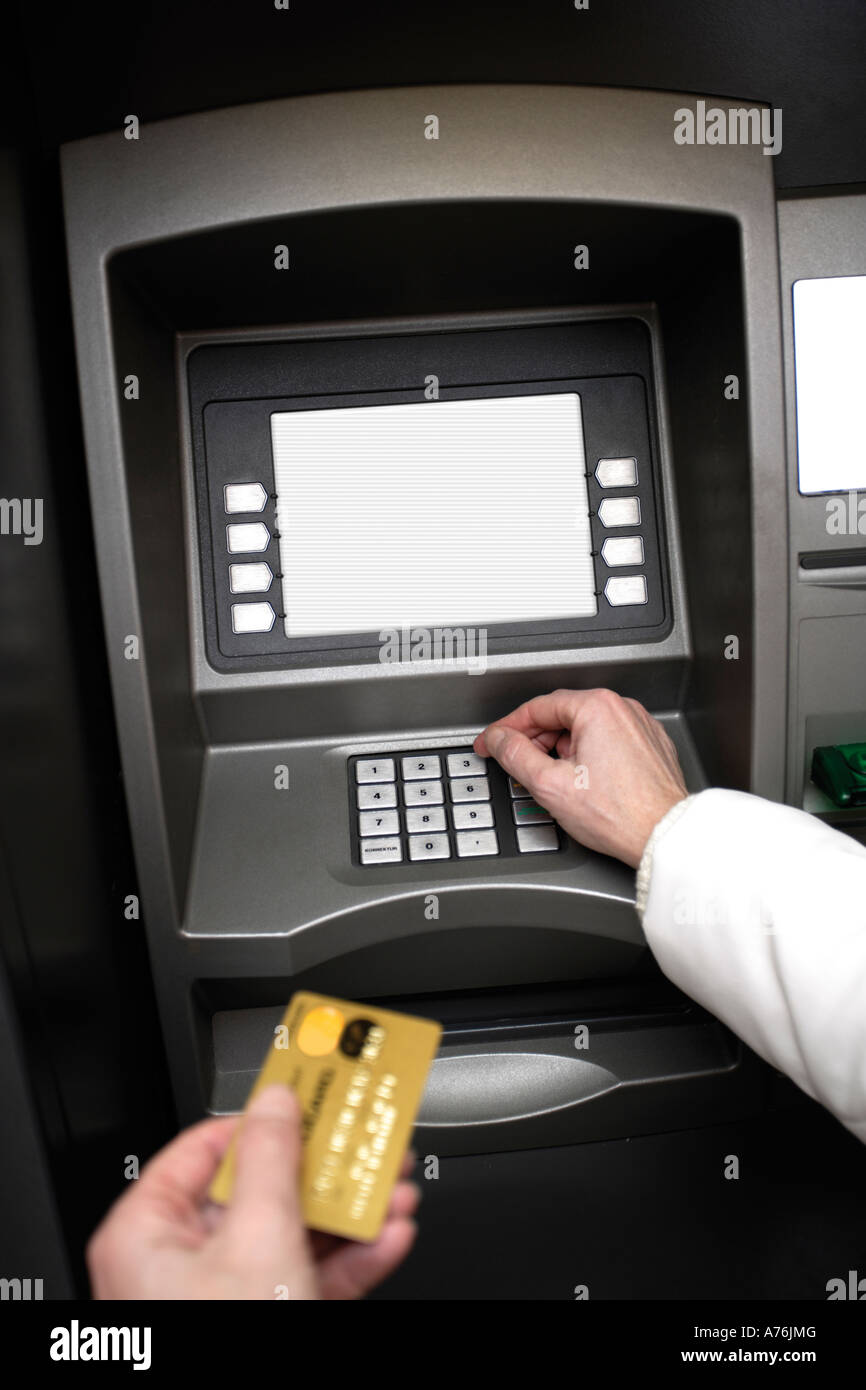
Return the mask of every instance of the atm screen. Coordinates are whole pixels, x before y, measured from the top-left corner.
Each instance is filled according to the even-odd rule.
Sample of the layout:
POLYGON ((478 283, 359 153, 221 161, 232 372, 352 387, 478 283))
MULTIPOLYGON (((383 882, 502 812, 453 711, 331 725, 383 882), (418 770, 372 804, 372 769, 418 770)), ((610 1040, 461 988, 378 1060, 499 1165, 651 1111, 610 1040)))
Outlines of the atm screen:
POLYGON ((271 419, 285 634, 290 638, 409 627, 499 623, 594 615, 597 609, 580 397, 572 391, 563 393, 274 413, 271 419))
POLYGON ((657 640, 670 630, 649 333, 638 319, 493 329, 197 345, 188 358, 207 657, 220 670, 378 661, 384 632, 483 627, 491 653, 657 640))
POLYGON ((866 489, 866 406, 863 389, 866 355, 863 326, 866 309, 866 275, 797 280, 793 287, 796 387, 797 443, 800 493, 807 494, 866 489))

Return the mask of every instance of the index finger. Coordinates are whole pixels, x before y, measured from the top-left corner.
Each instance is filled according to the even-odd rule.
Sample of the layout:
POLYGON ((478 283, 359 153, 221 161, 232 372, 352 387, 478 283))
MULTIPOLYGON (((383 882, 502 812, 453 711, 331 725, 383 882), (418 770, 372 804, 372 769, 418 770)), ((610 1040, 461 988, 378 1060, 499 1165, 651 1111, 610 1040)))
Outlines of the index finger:
MULTIPOLYGON (((583 711, 589 699, 598 693, 594 690, 578 691, 560 689, 545 695, 534 697, 501 719, 495 721, 487 728, 499 727, 512 728, 533 740, 541 734, 571 729, 583 711)), ((474 747, 480 756, 486 756, 489 750, 485 737, 488 730, 484 730, 475 741, 474 747)))

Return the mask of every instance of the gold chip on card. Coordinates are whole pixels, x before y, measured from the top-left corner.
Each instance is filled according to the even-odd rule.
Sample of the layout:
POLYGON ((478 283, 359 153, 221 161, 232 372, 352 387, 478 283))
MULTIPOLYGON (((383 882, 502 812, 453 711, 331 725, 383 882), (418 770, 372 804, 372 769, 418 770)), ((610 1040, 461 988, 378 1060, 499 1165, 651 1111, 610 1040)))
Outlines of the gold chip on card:
MULTIPOLYGON (((301 1104, 303 1149, 301 1187, 305 1221, 310 1228, 362 1241, 374 1241, 381 1230, 442 1030, 436 1022, 302 991, 292 997, 246 1104, 265 1086, 283 1082, 295 1091, 301 1104)), ((212 1201, 230 1203, 234 1179, 235 1145, 234 1138, 209 1189, 212 1201)))

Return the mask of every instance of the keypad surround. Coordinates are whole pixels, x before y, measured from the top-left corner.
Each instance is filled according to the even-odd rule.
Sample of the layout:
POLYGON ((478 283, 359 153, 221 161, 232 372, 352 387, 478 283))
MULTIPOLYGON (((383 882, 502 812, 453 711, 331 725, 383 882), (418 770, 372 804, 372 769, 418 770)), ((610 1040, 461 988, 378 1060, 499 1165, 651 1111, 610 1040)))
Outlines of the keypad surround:
POLYGON ((355 755, 347 761, 352 862, 362 868, 393 867, 395 872, 415 864, 434 863, 437 870, 450 863, 510 859, 537 860, 563 852, 569 843, 545 809, 536 804, 528 791, 506 775, 492 759, 480 759, 471 748, 432 748, 409 752, 355 755))

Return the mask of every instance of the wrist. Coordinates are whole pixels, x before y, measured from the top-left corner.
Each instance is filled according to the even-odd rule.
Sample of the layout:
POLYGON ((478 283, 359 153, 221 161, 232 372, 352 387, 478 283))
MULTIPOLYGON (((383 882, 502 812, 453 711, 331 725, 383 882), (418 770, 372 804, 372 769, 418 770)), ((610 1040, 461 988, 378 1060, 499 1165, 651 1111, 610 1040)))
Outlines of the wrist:
POLYGON ((667 809, 652 829, 636 867, 636 909, 642 921, 648 899, 655 851, 660 841, 675 824, 686 810, 693 798, 690 794, 676 796, 670 803, 667 809))

